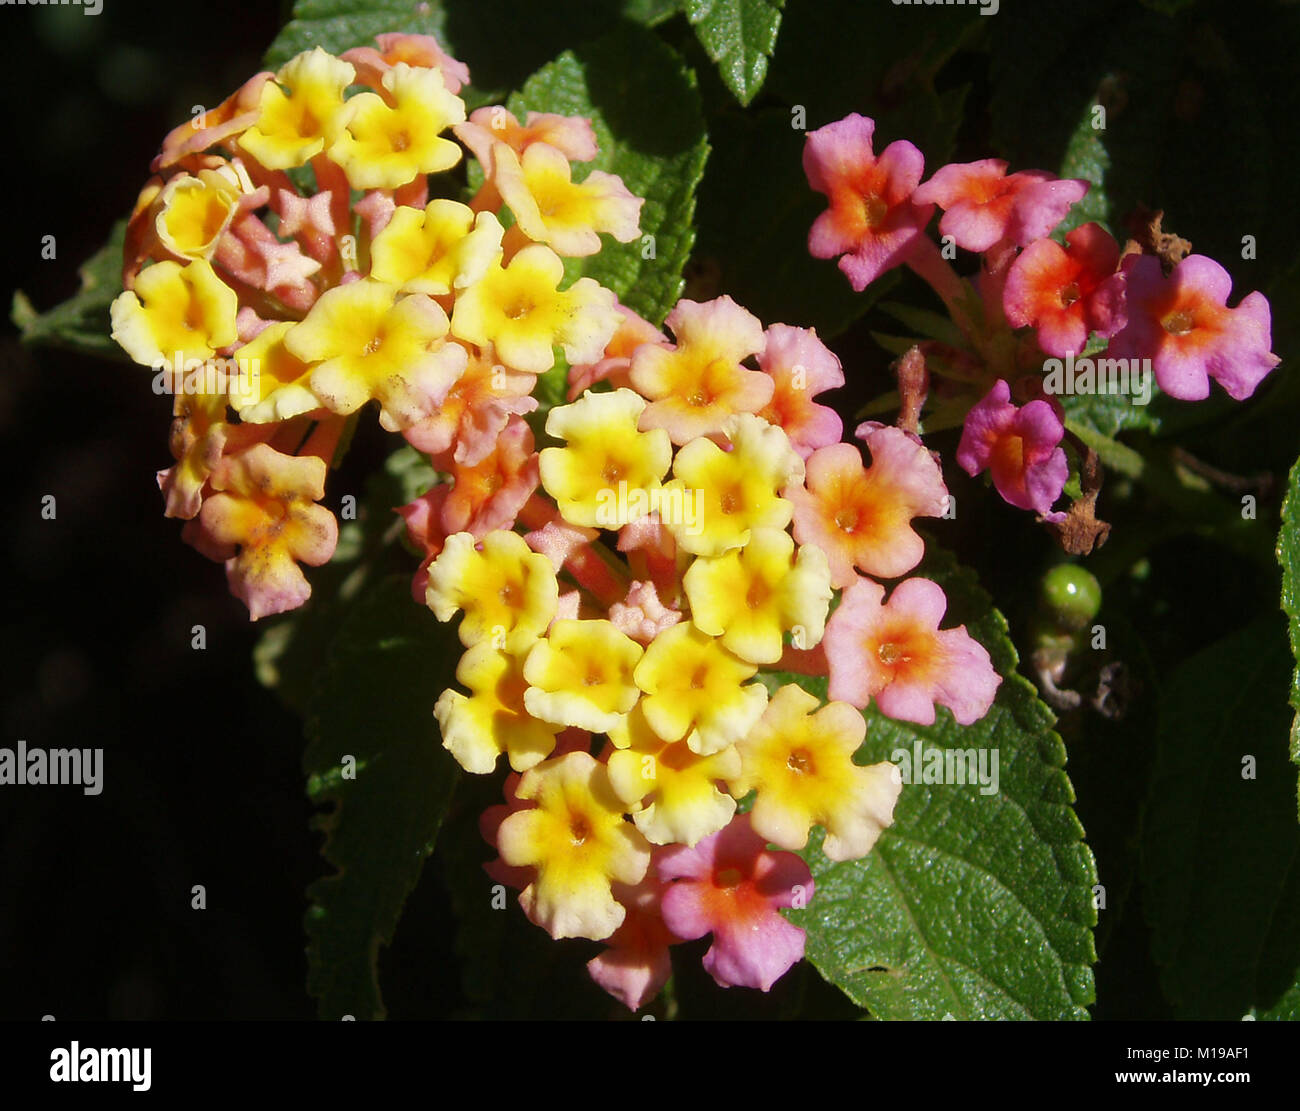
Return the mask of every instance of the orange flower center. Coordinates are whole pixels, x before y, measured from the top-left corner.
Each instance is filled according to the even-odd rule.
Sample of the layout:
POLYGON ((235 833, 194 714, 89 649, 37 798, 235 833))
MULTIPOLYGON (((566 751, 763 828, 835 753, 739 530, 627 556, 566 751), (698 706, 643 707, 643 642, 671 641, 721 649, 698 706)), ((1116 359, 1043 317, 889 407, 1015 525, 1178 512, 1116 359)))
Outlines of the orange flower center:
POLYGON ((999 474, 1016 475, 1021 473, 1025 466, 1023 437, 1016 435, 1005 435, 999 438, 993 449, 993 458, 992 463, 999 474))
POLYGON ((592 832, 590 825, 584 816, 577 814, 570 814, 570 836, 573 845, 582 845, 592 832))
POLYGON ((862 215, 863 221, 868 228, 874 229, 879 227, 884 222, 889 210, 887 203, 875 194, 862 197, 862 215))
POLYGON ((737 868, 727 868, 718 872, 715 877, 715 885, 722 888, 735 888, 743 881, 743 875, 737 868))
POLYGON ((894 665, 900 662, 906 662, 910 657, 906 655, 905 647, 892 641, 878 645, 877 654, 881 662, 888 666, 894 665))

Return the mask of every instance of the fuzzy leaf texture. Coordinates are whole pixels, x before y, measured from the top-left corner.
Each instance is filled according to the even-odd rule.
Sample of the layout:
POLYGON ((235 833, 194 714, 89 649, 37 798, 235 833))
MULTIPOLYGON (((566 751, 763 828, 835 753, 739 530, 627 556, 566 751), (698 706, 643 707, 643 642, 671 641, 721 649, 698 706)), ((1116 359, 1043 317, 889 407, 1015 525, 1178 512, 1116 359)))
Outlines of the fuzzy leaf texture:
POLYGON ((377 976, 378 949, 391 941, 404 904, 435 844, 459 771, 441 746, 437 724, 430 710, 432 698, 451 683, 458 651, 454 633, 412 602, 408 575, 386 577, 361 597, 341 623, 312 701, 307 730, 310 742, 304 757, 309 797, 317 804, 333 803, 336 808, 316 821, 328 836, 321 853, 338 872, 315 881, 308 889, 308 986, 322 1018, 336 1020, 346 1013, 361 1021, 385 1017, 377 976), (344 778, 341 761, 348 754, 356 758, 355 778, 344 778))
POLYGON ((1291 677, 1290 704, 1295 712, 1290 731, 1290 755, 1292 763, 1300 766, 1300 461, 1296 462, 1290 473, 1287 492, 1282 511, 1282 524, 1277 543, 1277 555, 1283 569, 1282 608, 1288 619, 1291 650, 1297 666, 1291 677))
POLYGON ((742 105, 748 105, 761 87, 767 74, 768 62, 775 47, 781 23, 784 0, 686 0, 686 14, 707 54, 717 65, 723 82, 742 105))
POLYGON ((265 61, 268 68, 278 68, 297 54, 319 46, 334 55, 355 47, 370 44, 376 35, 387 32, 399 32, 435 35, 445 48, 447 15, 443 3, 413 3, 409 0, 299 0, 293 5, 292 18, 283 28, 267 52, 265 61))
POLYGON ((695 77, 675 52, 650 32, 631 29, 564 53, 533 75, 508 101, 508 109, 521 118, 530 110, 591 117, 601 151, 592 163, 574 166, 574 179, 582 179, 592 169, 618 174, 632 193, 646 199, 641 211, 641 238, 623 245, 606 237, 598 255, 566 262, 568 277, 590 276, 616 293, 624 304, 659 326, 684 288, 682 274, 694 244, 695 190, 703 174, 709 148, 695 77), (647 258, 647 237, 652 236, 654 258, 647 258))
MULTIPOLYGON (((866 737, 858 763, 887 761, 896 750, 996 749, 999 755, 999 792, 985 796, 977 785, 905 784, 891 826, 864 860, 833 864, 822 854, 818 835, 803 853, 813 871, 817 890, 808 908, 788 916, 808 933, 807 956, 823 976, 880 1019, 1085 1019, 1093 996, 1095 863, 1074 810, 1064 745, 1053 727, 1055 719, 1030 683, 1015 671, 1017 656, 1005 620, 969 571, 933 548, 918 573, 943 585, 950 603, 944 625, 962 623, 987 648, 1003 681, 989 714, 970 727, 958 727, 945 709, 930 728, 894 721, 868 708, 866 737)), ((824 682, 809 681, 810 690, 824 695, 824 682)))
POLYGON ((1300 833, 1294 814, 1296 771, 1286 760, 1284 742, 1290 715, 1285 699, 1290 661, 1278 619, 1268 614, 1189 659, 1167 675, 1161 694, 1156 763, 1148 798, 1141 869, 1144 907, 1152 930, 1152 954, 1160 970, 1160 982, 1177 1018, 1201 1020, 1239 1019, 1253 1005, 1265 1010, 1279 1003, 1300 970, 1300 833))

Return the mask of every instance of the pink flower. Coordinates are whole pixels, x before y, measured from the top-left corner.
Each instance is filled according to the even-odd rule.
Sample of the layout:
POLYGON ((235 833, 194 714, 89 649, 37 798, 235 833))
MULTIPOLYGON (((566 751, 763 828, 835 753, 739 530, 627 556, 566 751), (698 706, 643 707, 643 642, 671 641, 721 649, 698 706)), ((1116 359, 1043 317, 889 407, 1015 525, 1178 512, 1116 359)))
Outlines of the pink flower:
POLYGON ((674 444, 682 445, 698 437, 719 433, 728 417, 737 413, 756 413, 770 402, 775 388, 770 376, 744 366, 744 360, 764 350, 764 335, 760 321, 726 295, 704 303, 680 300, 665 320, 676 340, 673 346, 642 342, 631 355, 627 382, 649 401, 640 418, 640 430, 667 429, 674 444))
POLYGON ((466 122, 456 125, 453 129, 458 138, 468 147, 486 170, 492 167, 492 145, 498 141, 506 143, 516 154, 521 154, 532 144, 542 142, 554 147, 572 161, 589 161, 597 157, 598 145, 590 120, 582 117, 566 117, 551 113, 528 112, 523 125, 504 107, 497 105, 478 108, 470 114, 466 122))
POLYGON ((536 409, 539 402, 530 395, 536 384, 536 376, 518 372, 471 354, 463 372, 434 412, 403 431, 405 438, 417 449, 435 457, 435 464, 449 470, 450 460, 468 467, 476 466, 491 454, 512 417, 524 415, 536 409))
POLYGON ((858 292, 885 271, 903 262, 934 211, 932 206, 913 197, 924 170, 924 157, 917 147, 903 140, 890 144, 877 159, 871 148, 875 122, 856 113, 807 134, 802 163, 811 188, 828 196, 831 206, 816 219, 809 234, 808 248, 813 257, 827 259, 841 256, 838 265, 858 292))
POLYGON ((1120 252, 1118 243, 1097 223, 1087 223, 1066 234, 1064 248, 1050 238, 1042 238, 1029 245, 1010 267, 1003 293, 1003 306, 1008 322, 1016 327, 1035 326, 1042 351, 1059 358, 1082 352, 1092 331, 1109 338, 1125 326, 1124 279, 1117 271, 1120 252))
POLYGON ((815 546, 826 553, 833 587, 849 586, 856 578, 855 568, 885 578, 899 577, 914 568, 924 555, 924 542, 910 524, 918 516, 940 517, 945 511, 947 494, 940 469, 929 452, 906 433, 890 426, 871 429, 865 438, 873 459, 870 467, 864 467, 858 447, 842 442, 818 449, 808 458, 804 483, 787 486, 782 495, 793 503, 793 532, 798 543, 815 546))
POLYGON ((609 607, 609 620, 624 634, 644 645, 649 645, 661 632, 683 619, 680 610, 664 606, 653 582, 633 581, 630 587, 625 601, 615 603, 609 607))
POLYGON ((1006 175, 1007 163, 999 159, 988 159, 944 166, 915 191, 914 200, 921 204, 937 203, 945 212, 938 227, 942 235, 951 235, 958 247, 983 253, 1006 239, 1020 247, 1049 234, 1064 217, 1069 208, 1088 192, 1089 182, 1078 179, 1059 179, 1044 170, 1028 170, 1006 175))
POLYGON ((807 904, 814 891, 812 875, 804 861, 792 853, 768 851, 765 841, 753 831, 748 814, 736 816, 727 826, 690 847, 676 845, 655 853, 655 865, 659 879, 670 884, 662 894, 663 923, 676 935, 688 941, 713 933, 713 943, 703 959, 704 967, 721 987, 744 986, 766 991, 804 955, 805 933, 781 917, 778 908, 807 904))
POLYGON ((520 416, 510 416, 492 451, 472 467, 453 462, 450 468, 453 484, 442 509, 442 524, 446 535, 467 530, 479 539, 494 530, 512 528, 520 511, 539 484, 538 458, 531 429, 520 416))
POLYGON ((1064 451, 1059 445, 1065 431, 1061 419, 1048 401, 1039 398, 1018 409, 1010 400, 1010 388, 1001 378, 985 397, 968 412, 956 456, 957 462, 972 477, 990 468, 995 488, 1008 503, 1019 508, 1035 510, 1049 521, 1060 521, 1065 514, 1051 512, 1051 506, 1061 493, 1068 475, 1068 466, 1064 451))
POLYGON ((355 48, 341 55, 343 60, 352 62, 357 70, 358 81, 376 87, 381 87, 383 74, 394 65, 404 62, 414 67, 438 68, 448 92, 457 93, 471 80, 468 67, 447 54, 434 36, 396 32, 388 32, 376 36, 377 50, 370 47, 355 48))
POLYGON ((672 972, 669 946, 680 941, 664 924, 660 904, 664 887, 652 868, 638 885, 615 883, 612 888, 614 896, 627 910, 623 923, 605 942, 607 948, 586 964, 592 980, 634 1012, 658 995, 672 972))
POLYGON ((842 602, 828 623, 824 643, 829 666, 829 697, 864 709, 873 697, 880 712, 892 718, 924 725, 934 724, 936 704, 949 708, 958 724, 969 725, 983 717, 991 706, 1001 679, 994 669, 987 650, 968 634, 964 626, 946 630, 938 629, 947 604, 943 589, 925 578, 911 578, 897 585, 886 604, 883 586, 862 577, 844 593, 842 602))
POLYGON ((1234 310, 1226 307, 1232 281, 1226 269, 1207 257, 1193 254, 1185 258, 1165 277, 1158 257, 1134 254, 1124 261, 1123 272, 1127 283, 1128 325, 1113 338, 1107 353, 1111 358, 1150 358, 1160 389, 1181 400, 1201 400, 1209 395, 1209 378, 1217 380, 1234 400, 1245 400, 1280 360, 1271 350, 1271 319, 1268 301, 1260 292, 1249 293, 1234 310))
POLYGON ((812 399, 822 392, 844 386, 845 379, 839 359, 822 343, 813 329, 802 329, 783 324, 773 324, 765 332, 766 346, 756 361, 775 381, 773 399, 759 415, 784 429, 793 446, 805 460, 815 449, 839 442, 843 430, 842 421, 833 408, 813 403, 812 399))

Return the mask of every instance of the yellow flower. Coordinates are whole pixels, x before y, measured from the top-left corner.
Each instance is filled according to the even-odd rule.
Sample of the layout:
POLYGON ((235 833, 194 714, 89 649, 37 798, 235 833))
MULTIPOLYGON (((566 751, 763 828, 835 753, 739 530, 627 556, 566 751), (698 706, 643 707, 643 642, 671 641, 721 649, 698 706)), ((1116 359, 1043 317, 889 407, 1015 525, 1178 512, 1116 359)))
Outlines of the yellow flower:
POLYGON ((742 414, 731 417, 724 427, 733 447, 726 452, 710 439, 702 437, 680 448, 674 463, 674 480, 666 485, 666 490, 680 497, 693 492, 698 509, 693 528, 688 522, 667 522, 680 547, 693 554, 713 556, 747 543, 753 528, 783 529, 792 521, 793 504, 779 495, 782 487, 802 477, 804 464, 783 430, 751 414, 742 414))
POLYGON ((210 260, 215 252, 218 242, 232 221, 243 193, 251 190, 251 182, 247 181, 246 172, 240 173, 229 166, 219 170, 200 169, 197 177, 186 173, 177 174, 168 180, 157 198, 155 228, 160 244, 172 254, 191 260, 210 260))
POLYGON ((193 519, 200 511, 207 482, 222 461, 230 426, 226 423, 227 409, 225 398, 203 394, 178 394, 175 400, 175 418, 172 423, 170 442, 171 452, 176 462, 173 467, 158 472, 157 479, 166 501, 165 516, 189 520, 193 519))
POLYGON ((541 375, 554 365, 554 345, 561 345, 571 366, 598 361, 620 322, 615 295, 590 278, 581 278, 563 293, 557 289, 564 275, 563 262, 551 249, 541 244, 530 244, 516 253, 507 266, 493 265, 481 279, 461 292, 454 307, 451 330, 457 338, 484 348, 492 345, 499 360, 511 369, 541 375))
POLYGON ((666 743, 653 732, 639 707, 630 714, 618 737, 611 737, 618 749, 607 758, 611 786, 624 804, 641 806, 631 814, 635 825, 652 844, 663 845, 678 842, 691 845, 726 826, 735 812, 735 799, 719 790, 716 784, 740 775, 741 759, 734 745, 707 756, 696 755, 684 742, 666 743))
POLYGON ((262 423, 283 421, 320 407, 320 401, 310 390, 309 382, 312 368, 289 352, 283 340, 294 324, 290 321, 272 323, 247 344, 237 349, 233 357, 240 369, 240 382, 245 388, 231 388, 230 402, 245 423, 262 423))
POLYGON ((663 741, 674 743, 685 738, 690 750, 699 755, 713 755, 737 741, 759 720, 767 703, 767 692, 761 683, 742 685, 756 674, 756 666, 738 658, 689 622, 681 622, 661 632, 646 650, 634 673, 635 684, 646 694, 641 703, 648 725, 663 741))
POLYGON ((495 214, 487 212, 474 213, 469 207, 454 201, 442 198, 431 201, 423 210, 405 206, 396 207, 389 222, 374 240, 371 250, 371 277, 396 286, 402 291, 443 296, 478 281, 493 263, 500 261, 503 230, 495 214))
POLYGON ((640 696, 632 674, 644 650, 607 620, 584 620, 564 619, 553 622, 547 635, 530 650, 523 671, 530 685, 524 701, 530 713, 551 723, 602 732, 618 727, 640 696))
POLYGON ((182 361, 211 359, 217 349, 232 345, 238 338, 236 323, 238 300, 235 291, 223 283, 207 261, 197 260, 184 266, 168 259, 151 265, 140 273, 133 291, 120 293, 111 306, 112 336, 136 362, 154 367, 165 360, 174 372, 184 369, 174 365, 177 357, 182 361))
POLYGON ((521 230, 529 239, 550 245, 558 254, 575 257, 593 255, 601 250, 600 232, 607 233, 620 242, 629 243, 639 235, 639 213, 644 200, 633 195, 618 176, 594 170, 581 183, 572 182, 570 162, 561 151, 544 142, 532 143, 520 155, 500 141, 492 146, 493 181, 521 230))
POLYGON ((310 388, 325 407, 338 414, 350 414, 373 398, 381 403, 380 424, 389 431, 405 429, 433 412, 467 365, 467 352, 457 344, 443 342, 449 324, 443 310, 429 297, 415 293, 395 301, 397 290, 391 285, 366 278, 323 292, 307 316, 283 338, 288 351, 303 362, 318 363, 311 375, 310 388))
POLYGON ((644 344, 632 354, 629 370, 629 383, 650 401, 641 426, 667 428, 675 444, 685 444, 696 438, 719 432, 727 416, 738 412, 759 413, 772 399, 776 381, 765 372, 747 369, 742 361, 763 351, 765 342, 761 322, 729 297, 724 296, 703 304, 687 300, 679 301, 664 323, 675 335, 676 345, 644 344))
POLYGON ((491 646, 521 656, 526 654, 555 618, 558 602, 558 582, 552 564, 545 556, 532 551, 520 535, 507 530, 495 530, 483 538, 481 551, 477 550, 474 536, 464 531, 451 536, 429 569, 426 602, 440 621, 448 621, 461 609, 465 614, 458 633, 463 644, 471 647, 487 640, 491 646))
POLYGON ((832 702, 818 710, 819 700, 793 683, 778 690, 758 725, 737 742, 743 771, 729 782, 736 798, 757 790, 751 814, 753 829, 770 842, 792 851, 804 848, 813 823, 825 826, 824 853, 834 861, 862 858, 870 851, 883 829, 890 826, 902 783, 896 766, 886 762, 865 767, 852 762, 866 732, 862 712, 843 702, 832 702))
POLYGON ((377 92, 363 92, 348 100, 340 116, 338 136, 329 148, 329 157, 345 170, 351 187, 358 189, 395 189, 411 182, 418 176, 440 172, 455 166, 462 156, 459 144, 440 136, 448 127, 466 120, 464 101, 447 90, 441 72, 435 68, 417 68, 400 61, 385 73, 381 82, 394 104, 390 106, 377 92))
POLYGON ((523 772, 545 759, 554 749, 560 727, 534 718, 525 708, 523 700, 527 685, 519 659, 495 648, 489 639, 474 644, 463 656, 456 670, 456 680, 471 690, 470 697, 450 689, 444 691, 433 708, 443 736, 443 745, 466 771, 475 774, 491 774, 502 751, 507 754, 512 769, 523 772))
POLYGON ((261 89, 257 122, 240 136, 239 145, 266 169, 282 170, 304 165, 323 150, 338 132, 346 88, 355 81, 354 67, 317 47, 294 57, 278 72, 275 81, 268 81, 261 89))
POLYGON ((540 454, 540 480, 546 491, 554 497, 566 522, 582 526, 616 529, 651 512, 651 493, 657 491, 672 459, 672 446, 666 431, 638 432, 637 422, 645 406, 644 400, 627 388, 605 394, 586 393, 579 401, 552 409, 547 418, 546 433, 566 442, 566 446, 546 448, 540 454))
POLYGON ((650 863, 650 848, 644 837, 623 819, 623 805, 609 785, 607 769, 586 752, 572 752, 526 771, 516 792, 518 798, 535 801, 536 807, 513 812, 502 822, 497 836, 501 860, 511 867, 535 867, 537 876, 521 893, 521 904, 532 921, 546 929, 556 938, 581 937, 599 940, 610 936, 623 922, 626 910, 612 895, 612 883, 636 884, 643 879, 650 863))
POLYGON ((683 577, 693 622, 705 633, 719 637, 724 646, 742 658, 756 664, 778 663, 783 653, 783 633, 792 631, 795 648, 813 649, 822 639, 832 593, 828 560, 820 549, 804 544, 793 561, 795 544, 784 530, 759 528, 752 530, 747 544, 717 557, 698 557, 683 577))

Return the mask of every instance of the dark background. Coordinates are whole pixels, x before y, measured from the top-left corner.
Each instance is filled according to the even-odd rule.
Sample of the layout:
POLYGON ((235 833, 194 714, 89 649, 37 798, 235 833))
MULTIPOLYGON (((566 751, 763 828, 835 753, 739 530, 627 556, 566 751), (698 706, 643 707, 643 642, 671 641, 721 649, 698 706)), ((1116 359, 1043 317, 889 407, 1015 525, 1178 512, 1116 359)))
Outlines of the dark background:
MULTIPOLYGON (((153 473, 167 462, 168 403, 147 389, 144 369, 55 350, 24 351, 7 322, 0 337, 0 507, 5 600, 0 745, 103 747, 105 791, 92 799, 73 786, 0 793, 0 1018, 310 1018, 302 926, 305 886, 324 871, 303 788, 301 722, 255 681, 249 656, 258 632, 226 589, 221 569, 181 543, 178 523, 163 518, 153 473), (56 495, 57 520, 41 520, 41 497, 56 495), (194 884, 206 887, 207 910, 190 909, 194 884), (205 625, 207 649, 191 649, 193 625, 205 625)), ((96 18, 76 8, 0 8, 7 212, 0 291, 22 288, 42 310, 76 291, 76 268, 131 206, 163 136, 198 104, 214 105, 256 70, 285 13, 278 4, 106 2, 96 18), (41 260, 41 237, 56 235, 57 259, 41 260)), ((1273 299, 1275 350, 1286 357, 1296 343, 1295 175, 1278 171, 1296 165, 1295 20, 1277 21, 1273 4, 1202 3, 1207 18, 1180 20, 1176 42, 1121 35, 1079 41, 1074 99, 997 71, 999 96, 1023 99, 1045 128, 1020 132, 1012 167, 1057 166, 1064 142, 1107 65, 1139 79, 1152 52, 1180 51, 1165 90, 1180 119, 1179 141, 1119 150, 1113 179, 1153 205, 1171 201, 1171 227, 1220 259, 1235 277, 1233 300, 1258 287, 1273 299), (1235 92, 1249 93, 1230 127, 1196 123, 1235 92), (1259 266, 1233 260, 1242 228, 1261 237, 1259 266), (1227 42, 1236 68, 1222 69, 1214 52, 1227 42), (1250 211, 1252 223, 1223 217, 1250 211)), ((1221 546, 1185 537, 1149 549, 1149 577, 1108 591, 1107 623, 1140 625, 1150 655, 1138 669, 1157 674, 1268 609, 1276 611, 1277 568, 1228 562, 1221 546)), ((1063 721, 1081 816, 1105 877, 1110 853, 1130 848, 1145 775, 1142 699, 1123 727, 1080 716, 1063 721)), ((956 547, 1007 610, 1022 645, 1037 575, 1053 555, 1042 531, 946 468, 964 513, 956 547)), ((432 863, 380 968, 393 1016, 452 1015, 461 1006, 446 903, 432 863)), ((1191 428, 1184 440, 1205 461, 1242 474, 1282 473, 1300 448, 1295 387, 1270 381, 1251 405, 1191 428)), ((1123 916, 1102 917, 1096 1017, 1163 1018, 1137 892, 1123 916)), ((953 159, 988 157, 994 144, 989 57, 970 52, 946 65, 936 87, 971 86, 953 159)), ((833 345, 865 384, 888 389, 887 359, 861 323, 833 345)), ((753 996, 683 981, 678 996, 698 1014, 760 1014, 753 996)), ((739 115, 704 60, 696 57, 718 161, 728 155, 727 125, 739 115)), ((726 238, 709 213, 727 205, 707 179, 701 193, 701 255, 726 238)), ((761 103, 787 119, 791 84, 780 63, 784 37, 761 103)), ((555 53, 558 44, 525 36, 517 72, 494 74, 506 85, 555 53)), ((1038 42, 1054 50, 1052 4, 1031 5, 1043 37, 1022 36, 1027 73, 1038 42)), ((1008 35, 1031 6, 1004 1, 989 36, 1008 35)), ((789 0, 786 28, 807 27, 817 0, 789 0)), ((1136 528, 1164 510, 1138 502, 1125 525, 1136 528)), ((680 17, 664 33, 690 53, 690 32, 680 17)), ((1276 494, 1261 498, 1262 527, 1276 529, 1276 494)), ((826 91, 837 112, 874 110, 872 100, 845 102, 826 91)), ((816 975, 805 968, 788 991, 802 994, 816 975)), ((810 127, 834 118, 810 106, 810 127)))
MULTIPOLYGON (((152 472, 167 464, 167 400, 153 395, 138 368, 53 350, 23 351, 7 325, 0 353, 0 427, 5 580, 3 745, 104 747, 104 792, 87 798, 78 787, 10 788, 0 805, 0 1018, 310 1017, 301 929, 304 886, 321 871, 300 772, 301 726, 252 676, 249 654, 256 635, 240 605, 226 594, 222 570, 180 543, 178 524, 163 518, 152 472), (57 497, 57 520, 41 520, 40 498, 57 497), (206 887, 207 910, 191 910, 191 887, 206 887), (193 625, 206 626, 207 650, 190 648, 193 625)), ((189 116, 192 104, 215 104, 254 71, 280 23, 279 4, 107 3, 97 17, 73 8, 0 8, 10 149, 6 155, 8 224, 0 289, 23 288, 42 310, 76 291, 76 265, 99 246, 112 223, 130 209, 165 132, 189 116), (41 236, 56 235, 57 260, 40 259, 41 236)))

